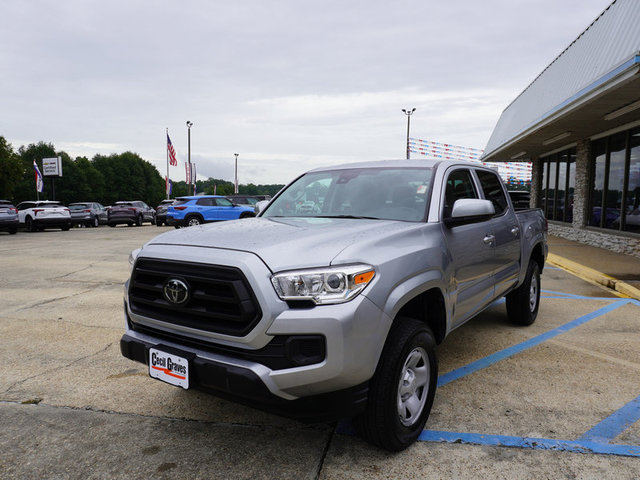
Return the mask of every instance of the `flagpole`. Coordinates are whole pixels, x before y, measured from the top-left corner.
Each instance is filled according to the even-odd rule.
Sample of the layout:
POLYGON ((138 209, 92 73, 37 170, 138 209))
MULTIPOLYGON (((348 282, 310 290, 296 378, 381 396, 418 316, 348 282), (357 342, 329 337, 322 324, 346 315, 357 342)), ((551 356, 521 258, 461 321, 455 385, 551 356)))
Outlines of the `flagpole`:
POLYGON ((165 186, 166 198, 169 199, 170 195, 168 190, 169 174, 169 161, 168 138, 168 126, 166 129, 166 137, 165 142, 166 150, 167 172, 167 174, 165 180, 165 186))

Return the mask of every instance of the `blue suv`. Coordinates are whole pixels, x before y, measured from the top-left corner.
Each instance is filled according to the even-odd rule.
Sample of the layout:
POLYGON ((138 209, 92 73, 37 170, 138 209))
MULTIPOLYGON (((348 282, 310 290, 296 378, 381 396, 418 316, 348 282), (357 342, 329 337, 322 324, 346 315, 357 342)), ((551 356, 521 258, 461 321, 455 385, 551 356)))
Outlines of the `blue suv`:
POLYGON ((199 196, 187 196, 177 198, 173 204, 169 206, 166 215, 166 221, 168 225, 172 225, 176 228, 198 225, 209 222, 228 220, 251 217, 255 216, 253 207, 240 206, 235 204, 230 200, 223 196, 211 195, 201 195, 199 196))

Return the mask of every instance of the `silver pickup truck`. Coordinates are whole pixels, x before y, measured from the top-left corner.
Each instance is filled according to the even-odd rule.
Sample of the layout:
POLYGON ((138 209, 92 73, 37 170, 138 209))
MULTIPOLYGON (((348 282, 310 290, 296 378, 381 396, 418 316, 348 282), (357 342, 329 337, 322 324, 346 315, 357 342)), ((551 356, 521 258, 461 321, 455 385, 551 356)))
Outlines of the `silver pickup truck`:
POLYGON ((508 318, 516 325, 530 325, 537 316, 540 294, 540 276, 547 254, 546 221, 538 208, 515 213, 505 187, 496 172, 479 164, 405 160, 354 164, 313 170, 297 178, 279 193, 256 218, 191 227, 161 234, 130 255, 131 275, 125 286, 126 331, 120 342, 123 356, 148 365, 150 376, 185 389, 195 388, 294 418, 319 422, 351 417, 358 432, 368 441, 390 451, 402 450, 415 441, 423 429, 433 403, 437 381, 436 347, 448 334, 505 295, 508 318))

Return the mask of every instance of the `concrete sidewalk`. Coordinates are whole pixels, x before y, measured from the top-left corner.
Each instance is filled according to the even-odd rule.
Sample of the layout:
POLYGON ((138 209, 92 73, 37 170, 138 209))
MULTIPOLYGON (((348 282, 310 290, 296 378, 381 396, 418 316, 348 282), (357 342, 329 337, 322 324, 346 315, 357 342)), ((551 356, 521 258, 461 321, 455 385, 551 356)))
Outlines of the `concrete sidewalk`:
POLYGON ((623 295, 640 300, 640 258, 614 252, 600 248, 583 244, 562 238, 548 235, 549 253, 548 262, 577 275, 581 278, 597 283, 614 290, 623 295))

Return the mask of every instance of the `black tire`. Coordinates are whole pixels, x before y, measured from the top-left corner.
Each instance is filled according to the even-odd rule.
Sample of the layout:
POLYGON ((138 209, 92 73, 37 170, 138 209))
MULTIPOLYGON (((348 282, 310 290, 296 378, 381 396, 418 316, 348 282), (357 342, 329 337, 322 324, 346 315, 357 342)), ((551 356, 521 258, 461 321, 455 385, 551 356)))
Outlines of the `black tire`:
POLYGON ((110 228, 111 226, 112 228, 116 226, 116 224, 111 223, 108 224, 110 228))
POLYGON ((137 226, 141 226, 143 223, 143 216, 141 215, 139 215, 136 219, 135 225, 137 226))
POLYGON ((201 225, 204 221, 198 216, 193 215, 186 218, 185 223, 186 226, 188 227, 201 225))
POLYGON ((12 234, 16 234, 18 229, 17 227, 13 227, 9 229, 9 233, 12 234))
POLYGON ((389 334, 375 373, 370 383, 369 396, 365 412, 354 419, 354 425, 358 433, 367 441, 383 449, 395 452, 405 449, 415 441, 423 430, 432 406, 437 385, 437 359, 433 334, 427 325, 415 319, 398 317, 389 334))
POLYGON ((71 227, 71 225, 64 225, 66 226, 62 226, 61 229, 63 231, 69 231, 71 227))
POLYGON ((98 216, 95 216, 93 220, 91 225, 93 228, 97 228, 99 225, 99 220, 98 216))
POLYGON ((156 226, 161 227, 163 224, 163 222, 159 220, 156 220, 156 226))
POLYGON ((255 214, 254 214, 250 212, 245 212, 241 214, 239 218, 242 219, 246 218, 255 217, 255 214))
POLYGON ((28 215, 25 219, 25 227, 27 231, 31 232, 35 232, 37 229, 31 217, 29 216, 28 215))
POLYGON ((525 326, 533 324, 536 319, 538 313, 540 296, 540 269, 538 264, 535 260, 531 260, 528 266, 526 276, 523 284, 506 296, 506 302, 507 314, 510 321, 515 324, 525 326))

